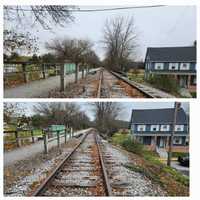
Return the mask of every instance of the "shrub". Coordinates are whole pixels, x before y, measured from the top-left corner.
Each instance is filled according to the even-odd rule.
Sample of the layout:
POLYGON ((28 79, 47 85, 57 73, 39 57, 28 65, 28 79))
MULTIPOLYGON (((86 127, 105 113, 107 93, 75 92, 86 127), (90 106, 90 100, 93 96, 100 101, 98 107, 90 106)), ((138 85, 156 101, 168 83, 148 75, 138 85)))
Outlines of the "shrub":
POLYGON ((158 88, 163 90, 167 92, 178 93, 179 89, 180 89, 177 83, 176 79, 170 76, 164 75, 155 75, 151 77, 146 81, 158 88))
POLYGON ((130 135, 129 137, 128 137, 123 141, 121 145, 128 151, 133 152, 131 153, 141 154, 142 154, 142 153, 144 149, 143 145, 131 139, 130 135))

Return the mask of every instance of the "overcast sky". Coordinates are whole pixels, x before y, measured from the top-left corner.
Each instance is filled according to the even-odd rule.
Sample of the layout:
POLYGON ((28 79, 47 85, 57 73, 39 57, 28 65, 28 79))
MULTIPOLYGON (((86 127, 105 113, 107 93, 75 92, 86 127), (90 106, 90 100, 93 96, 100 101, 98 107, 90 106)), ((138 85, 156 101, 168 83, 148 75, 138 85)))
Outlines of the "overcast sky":
MULTIPOLYGON (((55 37, 62 38, 65 36, 81 38, 88 38, 92 40, 95 44, 95 49, 99 56, 103 59, 104 50, 100 41, 102 40, 103 34, 102 30, 106 20, 116 16, 134 17, 136 27, 138 35, 138 42, 139 46, 138 51, 138 58, 143 59, 146 51, 146 47, 161 46, 185 46, 192 45, 196 37, 196 10, 195 6, 165 6, 167 7, 155 8, 149 8, 135 9, 112 11, 100 12, 78 13, 74 13, 75 18, 75 22, 65 26, 64 28, 58 27, 54 27, 51 32, 43 30, 41 27, 32 29, 33 34, 37 35, 39 38, 40 49, 41 49, 40 53, 44 53, 45 49, 44 46, 45 42, 49 41, 55 37)), ((86 7, 81 6, 80 9, 89 9, 104 8, 102 7, 86 7)))
MULTIPOLYGON (((120 103, 122 108, 123 108, 120 114, 119 119, 127 121, 130 121, 132 109, 151 109, 166 108, 170 108, 174 107, 174 102, 124 102, 120 103)), ((92 108, 89 103, 79 102, 76 103, 80 106, 81 110, 85 111, 85 112, 89 117, 92 121, 94 118, 94 114, 93 116, 92 108)), ((32 103, 28 102, 30 103, 19 103, 21 104, 20 107, 24 108, 24 111, 26 115, 30 116, 34 114, 33 110, 33 106, 37 104, 36 103, 32 103)), ((183 103, 181 104, 186 113, 189 113, 189 103, 185 102, 181 102, 183 103)))

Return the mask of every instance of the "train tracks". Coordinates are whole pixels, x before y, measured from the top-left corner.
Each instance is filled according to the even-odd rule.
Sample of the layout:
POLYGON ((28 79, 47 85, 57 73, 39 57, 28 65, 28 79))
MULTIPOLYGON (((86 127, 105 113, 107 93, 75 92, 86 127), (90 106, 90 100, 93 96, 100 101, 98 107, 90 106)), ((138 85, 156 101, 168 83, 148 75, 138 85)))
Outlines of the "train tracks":
POLYGON ((104 69, 103 69, 99 71, 99 81, 98 85, 96 98, 133 98, 131 97, 138 98, 152 98, 152 96, 141 90, 133 85, 132 85, 126 81, 119 75, 114 72, 110 72, 104 69))
POLYGON ((137 83, 133 81, 127 80, 129 79, 125 77, 118 73, 112 71, 108 71, 104 69, 101 69, 99 73, 99 83, 98 85, 96 98, 174 98, 174 96, 162 91, 143 84, 137 83))
POLYGON ((104 163, 100 145, 99 143, 99 139, 96 133, 92 131, 84 135, 79 143, 75 147, 66 157, 56 168, 42 183, 31 196, 111 196, 112 194, 109 183, 107 174, 104 163))

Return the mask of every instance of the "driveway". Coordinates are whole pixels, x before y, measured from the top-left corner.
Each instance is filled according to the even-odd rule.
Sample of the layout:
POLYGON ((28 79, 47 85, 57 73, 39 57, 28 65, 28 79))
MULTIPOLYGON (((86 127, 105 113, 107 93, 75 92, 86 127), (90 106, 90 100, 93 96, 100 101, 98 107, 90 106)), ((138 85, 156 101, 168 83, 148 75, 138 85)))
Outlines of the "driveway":
POLYGON ((189 167, 185 167, 180 165, 178 161, 172 161, 171 163, 171 167, 172 167, 179 171, 183 174, 187 176, 189 176, 189 167))

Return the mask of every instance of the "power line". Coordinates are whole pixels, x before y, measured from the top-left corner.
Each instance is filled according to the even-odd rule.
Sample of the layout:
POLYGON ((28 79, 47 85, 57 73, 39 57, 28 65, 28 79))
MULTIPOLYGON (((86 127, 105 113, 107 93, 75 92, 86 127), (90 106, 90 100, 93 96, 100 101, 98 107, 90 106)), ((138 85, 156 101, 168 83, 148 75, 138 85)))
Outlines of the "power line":
MULTIPOLYGON (((136 9, 155 8, 164 7, 167 5, 154 5, 152 6, 139 6, 123 7, 110 8, 94 9, 79 9, 75 10, 74 8, 74 10, 66 9, 61 9, 58 11, 62 11, 77 12, 99 12, 110 11, 121 10, 136 9)), ((34 10, 29 9, 17 8, 19 9, 15 8, 7 7, 5 8, 9 10, 24 11, 31 12, 34 10)), ((53 9, 39 9, 36 11, 56 11, 53 9)))

